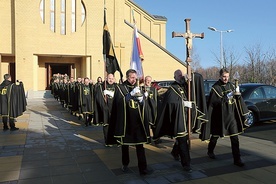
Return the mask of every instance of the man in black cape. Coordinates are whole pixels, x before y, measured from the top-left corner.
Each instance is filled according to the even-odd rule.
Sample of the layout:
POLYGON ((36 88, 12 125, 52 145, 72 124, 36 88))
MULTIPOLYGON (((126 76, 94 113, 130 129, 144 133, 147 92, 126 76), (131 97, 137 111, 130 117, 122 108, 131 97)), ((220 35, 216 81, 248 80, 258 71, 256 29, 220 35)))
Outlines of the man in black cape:
POLYGON ((138 162, 138 166, 140 175, 144 175, 151 174, 152 170, 148 170, 144 146, 143 148, 143 144, 147 142, 150 137, 149 132, 149 122, 145 120, 144 115, 145 108, 144 104, 145 96, 142 91, 137 85, 137 73, 134 69, 129 69, 126 73, 127 80, 123 84, 119 84, 115 89, 113 104, 111 115, 112 120, 109 125, 108 136, 107 144, 116 144, 116 142, 122 145, 121 147, 122 151, 122 169, 125 173, 128 169, 128 165, 130 161, 129 154, 129 146, 135 146, 138 162))
POLYGON ((93 124, 99 125, 98 124, 103 126, 103 130, 105 142, 105 145, 108 146, 107 141, 108 126, 111 119, 110 119, 112 108, 113 100, 115 89, 117 84, 115 82, 114 75, 112 74, 108 74, 107 76, 107 80, 99 84, 98 85, 95 90, 95 92, 94 98, 95 104, 94 115, 93 124))
MULTIPOLYGON (((152 79, 152 77, 150 76, 146 76, 144 82, 144 86, 142 86, 142 89, 144 92, 147 100, 145 102, 145 117, 147 122, 149 122, 150 126, 150 127, 152 130, 152 135, 155 131, 155 127, 157 116, 157 109, 158 99, 157 101, 158 96, 157 89, 151 85, 152 79)), ((153 140, 155 144, 158 144, 162 142, 161 139, 156 139, 158 140, 153 140)), ((149 139, 149 142, 151 142, 151 139, 149 139)), ((154 138, 154 135, 153 136, 154 138)))
POLYGON ((26 101, 24 87, 22 82, 19 82, 19 84, 12 83, 11 80, 11 75, 9 74, 5 74, 4 77, 4 81, 1 83, 0 88, 1 97, 0 98, 0 115, 2 116, 3 126, 3 130, 5 131, 9 130, 9 128, 7 123, 9 119, 9 122, 10 130, 13 131, 20 129, 16 127, 14 122, 17 117, 22 115, 23 113, 26 109, 27 102, 26 101))
POLYGON ((192 110, 192 132, 201 134, 201 127, 205 125, 204 124, 208 122, 208 114, 206 100, 204 88, 204 83, 203 78, 201 74, 196 72, 193 72, 192 74, 191 89, 191 99, 193 103, 194 103, 196 107, 195 110, 192 110))
POLYGON ((241 96, 242 95, 235 95, 235 88, 232 83, 229 82, 229 74, 228 69, 224 68, 220 70, 220 78, 212 87, 208 101, 208 112, 209 122, 205 124, 202 128, 202 132, 201 137, 202 140, 209 140, 208 149, 207 153, 210 158, 215 159, 216 157, 214 151, 217 141, 219 137, 230 137, 232 150, 233 160, 234 158, 234 164, 240 167, 244 166, 244 164, 241 160, 240 156, 239 141, 238 134, 243 133, 244 129, 248 127, 247 123, 247 119, 248 110, 241 96))
POLYGON ((79 111, 84 116, 85 126, 92 125, 91 121, 92 121, 94 110, 94 93, 93 84, 91 84, 88 77, 85 77, 84 79, 84 83, 79 86, 79 93, 78 97, 79 111))
POLYGON ((188 138, 189 138, 188 133, 188 120, 187 122, 188 116, 188 108, 193 108, 192 102, 188 101, 187 96, 187 87, 186 78, 182 71, 178 69, 174 73, 175 83, 174 81, 164 95, 161 110, 159 114, 158 112, 158 117, 155 134, 156 137, 168 136, 172 138, 176 138, 177 143, 174 146, 178 151, 181 161, 181 165, 183 166, 184 170, 190 172, 191 170, 190 162, 191 160, 189 151, 188 138))
MULTIPOLYGON (((208 115, 206 101, 204 87, 204 83, 202 75, 196 72, 192 72, 191 85, 191 100, 193 103, 194 108, 191 111, 191 125, 192 125, 191 129, 191 133, 196 133, 201 134, 201 130, 204 125, 208 122, 208 115)), ((173 147, 173 149, 171 153, 175 160, 179 160, 179 149, 178 142, 176 141, 173 147)))
POLYGON ((80 90, 80 86, 82 85, 81 81, 82 81, 81 77, 79 77, 78 76, 77 81, 74 82, 71 90, 72 92, 71 94, 70 92, 70 97, 72 93, 73 96, 71 100, 71 106, 72 104, 71 110, 71 114, 75 115, 75 116, 79 115, 79 118, 81 118, 80 114, 78 114, 79 112, 79 103, 78 105, 79 100, 80 90))

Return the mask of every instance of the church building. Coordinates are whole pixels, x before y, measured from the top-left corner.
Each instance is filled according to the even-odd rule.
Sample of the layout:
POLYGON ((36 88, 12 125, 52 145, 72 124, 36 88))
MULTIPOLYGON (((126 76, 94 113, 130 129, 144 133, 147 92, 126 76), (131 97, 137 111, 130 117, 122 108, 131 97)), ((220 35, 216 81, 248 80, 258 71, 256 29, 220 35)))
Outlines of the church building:
MULTIPOLYGON (((52 76, 57 73, 66 74, 75 78, 80 77, 87 77, 95 81, 100 76, 103 78, 105 74, 105 65, 103 57, 103 40, 104 8, 106 11, 106 20, 114 47, 117 59, 125 78, 125 72, 129 69, 133 43, 134 18, 135 18, 144 57, 143 64, 144 75, 151 75, 154 80, 172 80, 174 70, 182 68, 185 72, 186 68, 182 61, 172 54, 166 49, 166 26, 167 18, 161 15, 152 15, 141 7, 135 4, 134 0, 0 0, 0 23, 1 27, 0 38, 0 76, 2 81, 4 74, 8 73, 12 75, 13 83, 17 80, 23 81, 26 93, 32 94, 34 92, 39 91, 48 90, 52 76)), ((115 76, 118 81, 119 75, 116 71, 115 76)))

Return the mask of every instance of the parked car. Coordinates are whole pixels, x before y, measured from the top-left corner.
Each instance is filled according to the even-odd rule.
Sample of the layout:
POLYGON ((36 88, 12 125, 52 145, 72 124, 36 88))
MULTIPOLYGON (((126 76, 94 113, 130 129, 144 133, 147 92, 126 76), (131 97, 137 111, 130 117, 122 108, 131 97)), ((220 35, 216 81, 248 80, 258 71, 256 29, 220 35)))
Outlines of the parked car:
POLYGON ((254 83, 245 83, 247 84, 242 84, 239 86, 241 94, 247 106, 250 111, 249 117, 252 121, 253 123, 258 122, 269 120, 273 120, 276 119, 276 87, 274 86, 264 84, 254 83))
POLYGON ((207 103, 209 96, 209 94, 213 85, 218 81, 216 80, 206 80, 208 79, 204 80, 204 88, 206 100, 207 103))
POLYGON ((158 90, 162 88, 167 88, 175 81, 173 80, 164 80, 160 81, 154 81, 152 82, 152 86, 156 88, 158 90))
MULTIPOLYGON (((152 82, 152 86, 156 88, 158 90, 162 88, 164 89, 165 87, 165 89, 169 87, 174 81, 175 80, 163 80, 161 81, 154 81, 152 82)), ((208 79, 204 80, 204 89, 205 93, 206 101, 208 100, 209 94, 213 85, 218 80, 206 80, 208 79)))

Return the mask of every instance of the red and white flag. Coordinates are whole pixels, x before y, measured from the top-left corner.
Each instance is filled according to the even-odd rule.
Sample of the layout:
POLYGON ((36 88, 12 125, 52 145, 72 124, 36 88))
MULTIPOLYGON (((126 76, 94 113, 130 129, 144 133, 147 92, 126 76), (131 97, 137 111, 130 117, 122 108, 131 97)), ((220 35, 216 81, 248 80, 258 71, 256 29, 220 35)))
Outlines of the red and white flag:
POLYGON ((142 64, 143 58, 144 60, 143 55, 140 42, 139 35, 137 29, 136 24, 134 25, 133 40, 133 46, 131 59, 130 64, 130 68, 136 70, 138 79, 141 80, 143 80, 144 76, 142 64))

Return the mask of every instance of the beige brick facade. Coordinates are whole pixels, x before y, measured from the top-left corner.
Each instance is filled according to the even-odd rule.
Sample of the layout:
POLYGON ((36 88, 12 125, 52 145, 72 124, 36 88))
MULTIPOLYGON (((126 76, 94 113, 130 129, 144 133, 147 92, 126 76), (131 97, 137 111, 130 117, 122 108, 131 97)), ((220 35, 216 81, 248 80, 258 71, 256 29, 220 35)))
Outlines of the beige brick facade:
MULTIPOLYGON (((14 1, 6 0, 0 0, 0 24, 2 28, 0 34, 0 74, 1 78, 6 73, 10 73, 16 79, 23 80, 26 91, 32 91, 45 90, 48 86, 51 75, 59 70, 64 71, 75 77, 88 77, 94 80, 99 76, 104 77, 104 65, 102 51, 102 45, 104 2, 103 0, 76 0, 76 32, 72 32, 72 0, 66 0, 65 20, 65 34, 61 34, 61 0, 18 0, 14 1), (55 8, 54 12, 55 16, 55 30, 51 31, 50 2, 55 2, 55 8), (43 1, 44 3, 44 22, 41 16, 40 5, 43 1), (82 22, 82 15, 81 4, 85 9, 85 20, 82 22)), ((106 0, 106 18, 110 33, 114 44, 116 55, 124 75, 129 66, 132 48, 133 24, 133 12, 135 17, 140 35, 141 44, 145 59, 143 63, 144 74, 152 76, 154 80, 173 79, 173 72, 179 68, 186 70, 181 61, 165 49, 166 45, 166 18, 153 16, 129 0, 106 0)), ((117 78, 120 76, 116 73, 117 78)))

